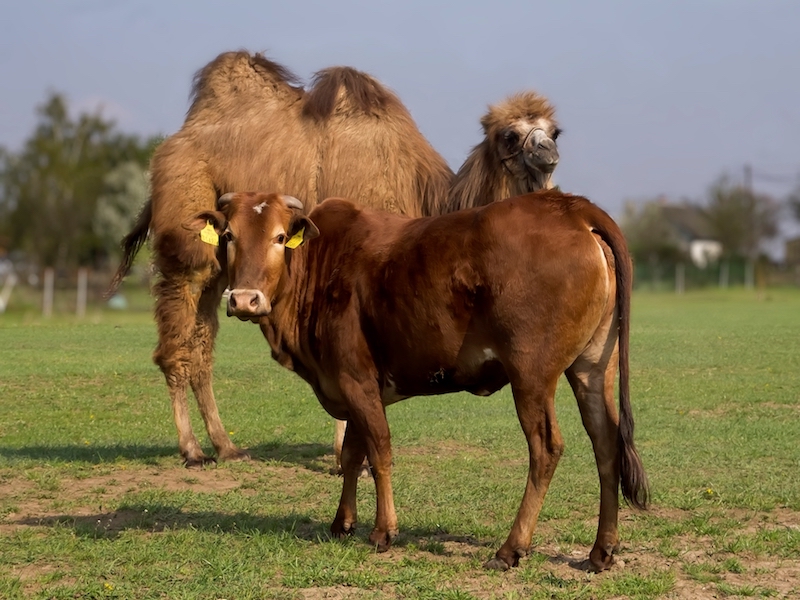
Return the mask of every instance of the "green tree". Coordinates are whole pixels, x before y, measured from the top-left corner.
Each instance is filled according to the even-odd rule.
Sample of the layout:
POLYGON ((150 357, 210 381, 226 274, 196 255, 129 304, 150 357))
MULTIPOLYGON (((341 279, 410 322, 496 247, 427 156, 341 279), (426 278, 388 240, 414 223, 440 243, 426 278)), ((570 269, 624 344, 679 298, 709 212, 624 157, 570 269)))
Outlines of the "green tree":
MULTIPOLYGON (((131 162, 141 166, 146 165, 152 148, 152 142, 119 132, 114 122, 103 117, 100 111, 70 117, 66 100, 60 94, 52 93, 37 110, 38 122, 33 133, 18 153, 3 151, 0 155, 0 214, 3 218, 5 236, 9 241, 10 249, 23 251, 28 259, 39 266, 51 266, 62 268, 99 263, 113 251, 110 241, 93 228, 99 198, 108 191, 108 174, 120 165, 131 162)), ((133 212, 141 206, 141 199, 137 199, 133 212)))
POLYGON ((684 258, 684 253, 681 249, 679 241, 674 230, 665 215, 665 203, 660 200, 652 200, 639 203, 627 202, 621 222, 621 227, 626 237, 630 251, 635 261, 652 265, 678 262, 684 258))
POLYGON ((722 243, 725 256, 744 258, 752 261, 758 258, 764 241, 774 238, 778 233, 778 222, 781 205, 770 196, 756 193, 742 185, 734 184, 727 176, 723 176, 709 189, 707 211, 714 237, 722 243))
POLYGON ((92 223, 93 232, 102 243, 104 248, 118 248, 120 240, 130 231, 131 225, 137 217, 139 211, 149 195, 148 176, 146 169, 136 161, 128 161, 120 164, 106 174, 103 180, 104 190, 97 201, 95 213, 92 223))
POLYGON ((790 193, 787 200, 787 204, 797 220, 800 221, 800 184, 790 193))

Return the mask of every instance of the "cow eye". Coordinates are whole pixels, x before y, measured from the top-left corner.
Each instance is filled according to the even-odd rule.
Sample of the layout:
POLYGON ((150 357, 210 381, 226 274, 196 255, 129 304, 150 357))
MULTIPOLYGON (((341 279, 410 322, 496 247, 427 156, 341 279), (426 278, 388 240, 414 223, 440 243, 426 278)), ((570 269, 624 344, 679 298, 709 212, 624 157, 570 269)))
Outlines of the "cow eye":
POLYGON ((275 242, 282 245, 285 243, 286 239, 286 238, 285 234, 280 234, 275 238, 275 242))

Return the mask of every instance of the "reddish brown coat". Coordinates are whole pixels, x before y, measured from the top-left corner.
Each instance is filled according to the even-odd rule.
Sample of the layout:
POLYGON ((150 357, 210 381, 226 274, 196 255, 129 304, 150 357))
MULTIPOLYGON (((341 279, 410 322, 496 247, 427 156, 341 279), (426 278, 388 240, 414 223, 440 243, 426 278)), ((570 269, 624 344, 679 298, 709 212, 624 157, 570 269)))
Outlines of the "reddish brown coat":
POLYGON ((228 313, 243 319, 259 319, 276 359, 308 380, 326 411, 349 422, 343 450, 344 483, 342 499, 331 530, 339 536, 351 532, 356 520, 355 493, 358 468, 366 453, 375 474, 378 507, 375 527, 369 539, 384 549, 398 532, 391 487, 391 448, 384 406, 407 397, 465 390, 486 396, 510 382, 530 453, 530 469, 524 498, 511 533, 488 566, 499 568, 514 566, 527 551, 542 502, 563 447, 554 412, 554 395, 559 376, 566 371, 594 446, 601 483, 601 504, 597 540, 589 558, 596 569, 609 567, 617 544, 617 491, 621 481, 623 494, 631 503, 644 508, 647 498, 646 478, 633 443, 633 426, 628 387, 628 350, 631 265, 624 238, 612 219, 588 200, 550 190, 438 217, 413 219, 360 207, 346 200, 328 199, 306 216, 287 207, 285 198, 276 194, 230 194, 220 200, 220 211, 200 213, 189 227, 196 231, 209 220, 230 240, 227 265, 231 288, 228 313), (303 231, 308 242, 297 250, 285 249, 286 239, 303 231), (617 415, 612 389, 619 364, 621 420, 617 415))

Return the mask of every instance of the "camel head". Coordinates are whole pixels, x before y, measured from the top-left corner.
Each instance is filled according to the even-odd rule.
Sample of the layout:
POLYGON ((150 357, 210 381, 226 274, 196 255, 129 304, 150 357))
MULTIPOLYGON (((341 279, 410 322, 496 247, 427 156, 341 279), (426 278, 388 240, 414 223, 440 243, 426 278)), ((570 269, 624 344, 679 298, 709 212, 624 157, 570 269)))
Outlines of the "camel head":
POLYGON ((555 119, 555 111, 546 98, 530 91, 514 95, 491 107, 481 121, 486 137, 485 141, 489 151, 499 163, 506 176, 512 180, 508 182, 509 191, 513 194, 521 194, 552 187, 551 176, 558 163, 559 157, 556 141, 561 131, 555 119))

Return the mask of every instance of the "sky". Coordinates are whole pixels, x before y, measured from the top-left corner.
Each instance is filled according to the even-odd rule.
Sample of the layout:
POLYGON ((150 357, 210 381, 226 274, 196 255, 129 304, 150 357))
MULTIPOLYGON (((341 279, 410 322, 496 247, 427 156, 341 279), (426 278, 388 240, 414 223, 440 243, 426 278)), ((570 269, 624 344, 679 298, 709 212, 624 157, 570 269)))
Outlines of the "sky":
POLYGON ((483 139, 479 121, 489 105, 516 91, 532 89, 550 98, 564 133, 558 140, 561 159, 555 178, 563 190, 587 196, 618 218, 625 202, 656 198, 703 200, 710 185, 724 173, 740 181, 746 164, 752 165, 755 190, 783 197, 797 184, 800 167, 800 1, 680 0, 537 1, 405 0, 401 2, 292 0, 0 0, 5 27, 0 42, 0 146, 17 150, 36 125, 35 107, 52 91, 64 93, 74 111, 101 109, 129 134, 170 134, 180 128, 187 109, 192 75, 222 51, 244 49, 263 52, 307 81, 318 70, 331 65, 349 65, 374 75, 398 94, 432 144, 456 170, 472 147, 483 139))

